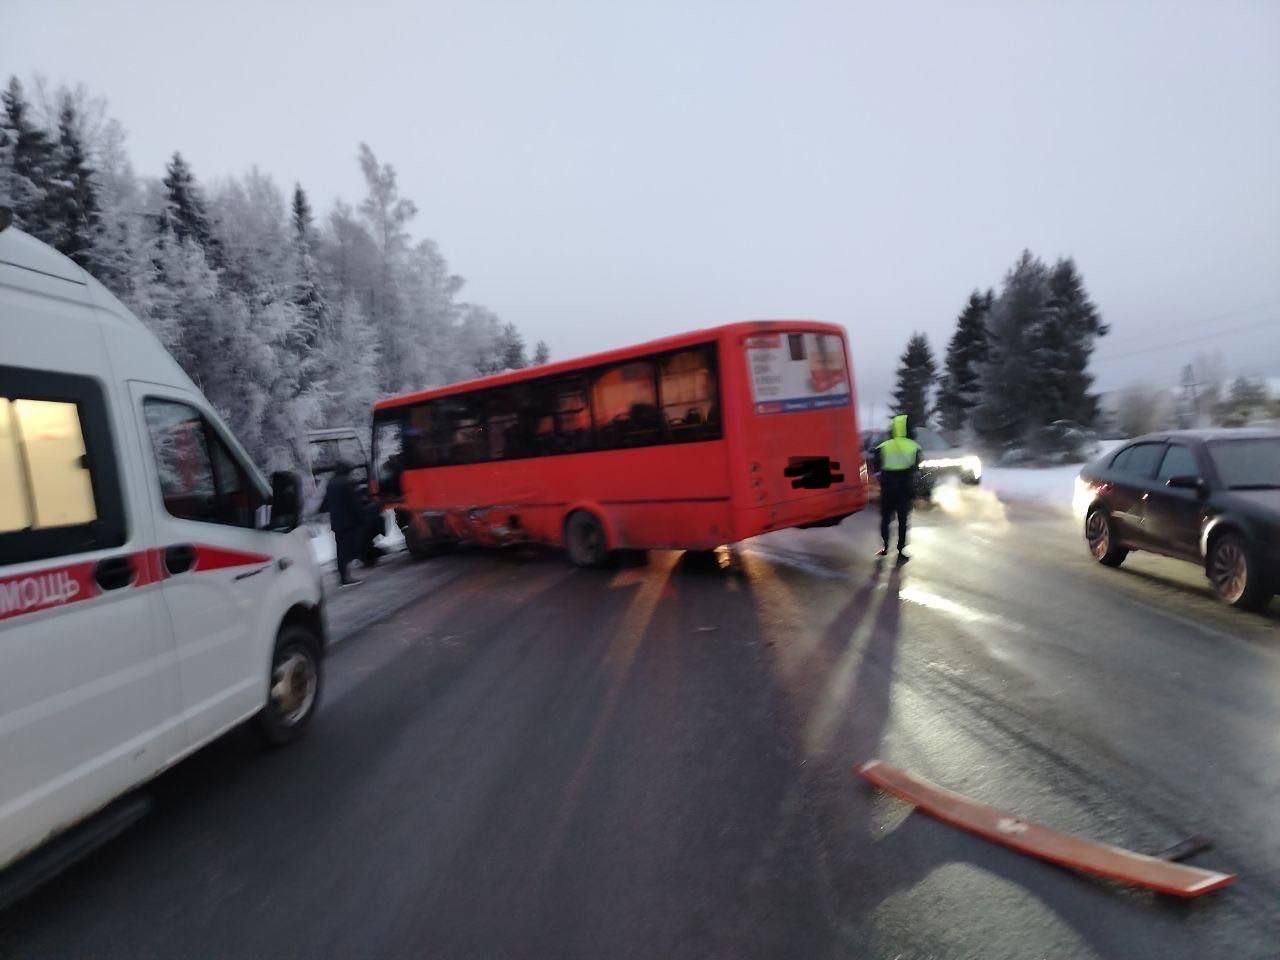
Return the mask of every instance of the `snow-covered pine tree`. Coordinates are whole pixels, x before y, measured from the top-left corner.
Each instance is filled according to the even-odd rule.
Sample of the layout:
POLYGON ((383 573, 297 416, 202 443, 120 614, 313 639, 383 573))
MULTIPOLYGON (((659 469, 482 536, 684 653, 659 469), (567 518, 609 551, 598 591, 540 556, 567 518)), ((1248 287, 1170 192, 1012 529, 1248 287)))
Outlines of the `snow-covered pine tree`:
POLYGON ((906 414, 912 429, 924 425, 929 413, 930 391, 937 377, 936 366, 931 348, 925 334, 917 332, 912 335, 901 357, 893 399, 896 414, 906 414))
POLYGON ((984 294, 975 289, 957 318, 956 329, 948 344, 943 375, 939 386, 937 402, 941 425, 947 430, 958 431, 967 426, 972 408, 977 404, 981 387, 979 379, 980 366, 987 359, 987 341, 986 318, 994 299, 994 292, 989 290, 984 294))
POLYGON ((162 182, 165 192, 165 205, 160 222, 162 230, 171 230, 179 241, 191 239, 202 248, 210 264, 216 267, 221 264, 221 252, 216 238, 213 233, 202 195, 191 169, 179 152, 175 151, 168 165, 162 182))
POLYGON ((319 269, 315 259, 315 228, 310 204, 301 184, 295 184, 291 205, 291 212, 294 284, 293 299, 303 318, 302 345, 309 350, 314 348, 317 342, 327 331, 329 323, 327 304, 319 269))
POLYGON ((402 291, 403 284, 407 278, 410 237, 406 226, 418 212, 413 202, 400 196, 395 169, 389 164, 381 164, 367 143, 359 145, 359 160, 367 192, 358 209, 377 250, 377 271, 368 284, 368 298, 364 309, 379 331, 383 370, 380 380, 384 392, 402 391, 416 386, 409 347, 413 336, 402 291))
POLYGON ((223 258, 220 280, 230 310, 248 313, 241 365, 248 387, 266 397, 258 426, 258 447, 254 452, 262 463, 277 467, 298 466, 305 461, 304 439, 307 428, 318 425, 324 403, 326 381, 333 372, 323 369, 314 347, 318 332, 296 300, 300 284, 299 263, 293 242, 294 229, 283 194, 270 176, 253 167, 244 177, 230 179, 215 196, 213 206, 223 258))
POLYGON ((474 305, 465 305, 462 309, 462 320, 458 330, 459 354, 466 359, 469 369, 465 370, 464 376, 487 375, 505 370, 502 340, 502 325, 495 313, 486 308, 474 305))
POLYGON ((1044 409, 1038 398, 1039 385, 1036 381, 1038 364, 1031 356, 1032 342, 1043 316, 1048 296, 1048 269, 1029 250, 1025 250, 1006 275, 1002 287, 987 316, 988 359, 981 367, 982 396, 973 413, 973 423, 977 431, 994 446, 1005 447, 1021 441, 1031 427, 1038 425, 1038 411, 1044 409))
POLYGON ((335 372, 335 380, 327 395, 322 414, 322 422, 329 425, 342 426, 367 423, 371 405, 379 395, 379 333, 365 316, 354 294, 349 293, 340 300, 331 303, 328 329, 316 346, 322 367, 335 372))
POLYGON ((415 245, 407 261, 407 268, 402 287, 406 309, 403 369, 412 387, 445 383, 470 375, 470 371, 462 369, 455 343, 460 310, 455 297, 465 284, 462 278, 452 273, 446 260, 433 240, 424 240, 415 245))
POLYGON ((362 423, 374 398, 382 393, 447 382, 525 361, 520 332, 482 307, 458 302, 462 284, 432 240, 413 241, 407 227, 417 210, 399 194, 395 172, 362 144, 359 157, 368 193, 357 212, 340 201, 320 229, 304 192, 297 190, 290 205, 269 178, 255 171, 230 181, 208 201, 186 160, 175 153, 160 180, 138 179, 129 161, 123 129, 80 89, 62 91, 51 101, 37 84, 37 106, 31 106, 16 78, 0 96, 0 197, 16 205, 30 231, 69 250, 151 328, 205 392, 259 463, 268 466, 296 462, 305 428, 316 421, 362 423), (66 237, 45 236, 56 226, 66 237))
POLYGON ((536 366, 543 365, 549 362, 550 358, 550 349, 546 341, 539 339, 536 344, 532 364, 536 366))
POLYGON ((528 365, 524 340, 518 329, 513 323, 508 322, 502 325, 499 345, 502 369, 522 369, 528 365))
POLYGON ((0 97, 3 107, 3 116, 0 120, 0 201, 13 208, 15 224, 45 242, 51 242, 55 239, 46 221, 45 208, 52 157, 52 145, 45 130, 34 119, 21 82, 15 77, 10 77, 7 88, 0 97))
POLYGON ((60 99, 57 138, 51 149, 49 168, 50 173, 44 207, 47 224, 53 238, 53 246, 86 269, 94 265, 93 247, 98 235, 100 217, 94 173, 88 161, 74 101, 65 90, 60 99))
POLYGON ((132 295, 133 283, 139 269, 148 269, 151 265, 140 257, 139 252, 146 241, 147 222, 142 209, 141 192, 125 146, 125 134, 122 126, 115 119, 107 119, 98 129, 89 150, 95 161, 93 176, 99 210, 98 219, 87 255, 86 269, 126 303, 132 295))

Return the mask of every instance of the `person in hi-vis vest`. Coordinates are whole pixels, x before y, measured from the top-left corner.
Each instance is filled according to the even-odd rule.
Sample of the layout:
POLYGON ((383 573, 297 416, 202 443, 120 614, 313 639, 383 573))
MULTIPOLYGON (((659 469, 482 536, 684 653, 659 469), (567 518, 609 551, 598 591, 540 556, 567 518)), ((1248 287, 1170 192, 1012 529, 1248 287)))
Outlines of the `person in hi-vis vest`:
POLYGON ((876 556, 886 556, 889 550, 890 524, 895 514, 897 519, 899 563, 906 562, 909 558, 905 553, 909 517, 914 495, 916 473, 919 468, 921 457, 921 447, 908 436, 908 418, 906 414, 894 416, 891 421, 890 437, 875 448, 874 464, 880 480, 881 532, 883 547, 876 556))

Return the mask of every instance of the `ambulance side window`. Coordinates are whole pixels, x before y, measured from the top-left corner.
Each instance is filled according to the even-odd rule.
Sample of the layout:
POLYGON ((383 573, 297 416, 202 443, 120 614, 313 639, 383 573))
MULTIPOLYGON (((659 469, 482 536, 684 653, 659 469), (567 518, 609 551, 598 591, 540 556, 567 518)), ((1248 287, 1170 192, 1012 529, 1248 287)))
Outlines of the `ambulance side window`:
POLYGON ((102 388, 93 378, 0 366, 0 566, 119 546, 125 540, 123 508, 102 388))
POLYGON ((249 527, 254 526, 254 514, 262 499, 240 465, 212 427, 196 409, 184 403, 148 397, 144 402, 144 412, 153 446, 163 501, 167 512, 180 519, 249 527))

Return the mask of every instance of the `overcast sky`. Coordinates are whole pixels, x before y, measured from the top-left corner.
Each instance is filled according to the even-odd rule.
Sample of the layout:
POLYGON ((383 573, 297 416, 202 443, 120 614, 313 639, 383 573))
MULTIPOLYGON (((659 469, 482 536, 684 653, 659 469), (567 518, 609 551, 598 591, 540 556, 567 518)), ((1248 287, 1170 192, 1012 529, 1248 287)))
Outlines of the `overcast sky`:
POLYGON ((421 209, 414 232, 438 240, 471 299, 490 306, 562 357, 696 327, 746 318, 815 317, 849 329, 864 403, 884 403, 901 348, 912 329, 926 330, 940 355, 969 290, 996 284, 1024 246, 1047 258, 1073 254, 1113 331, 1096 356, 1104 388, 1141 378, 1169 384, 1196 351, 1221 350, 1231 370, 1280 375, 1280 2, 875 3, 631 2, 229 2, 218 3, 0 0, 0 71, 88 85, 126 126, 138 171, 156 175, 179 148, 205 181, 260 165, 286 187, 299 179, 320 209, 362 193, 355 148, 362 139, 398 170, 402 189, 421 209))

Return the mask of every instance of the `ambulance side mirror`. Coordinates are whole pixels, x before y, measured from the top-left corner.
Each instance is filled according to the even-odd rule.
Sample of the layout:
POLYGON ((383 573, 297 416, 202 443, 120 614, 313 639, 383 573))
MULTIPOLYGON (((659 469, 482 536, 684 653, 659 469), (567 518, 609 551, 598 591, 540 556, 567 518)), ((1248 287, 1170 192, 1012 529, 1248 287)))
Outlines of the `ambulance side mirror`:
POLYGON ((272 492, 269 528, 281 532, 290 532, 298 526, 300 519, 301 497, 301 482, 298 474, 287 471, 276 471, 271 476, 272 492))

